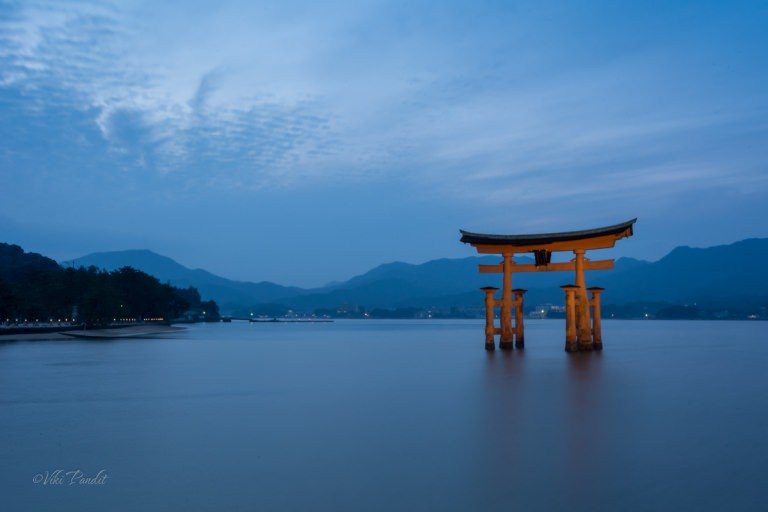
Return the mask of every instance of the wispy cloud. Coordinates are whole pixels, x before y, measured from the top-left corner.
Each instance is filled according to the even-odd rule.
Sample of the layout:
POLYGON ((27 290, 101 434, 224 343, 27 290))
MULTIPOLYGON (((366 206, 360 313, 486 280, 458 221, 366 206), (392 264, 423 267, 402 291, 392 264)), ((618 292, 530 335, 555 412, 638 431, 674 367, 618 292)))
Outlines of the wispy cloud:
POLYGON ((35 2, 8 6, 0 27, 0 87, 22 91, 26 109, 42 113, 52 107, 75 109, 90 117, 111 151, 131 158, 136 168, 173 175, 188 183, 237 188, 281 186, 336 178, 350 180, 402 179, 421 186, 436 185, 440 193, 499 199, 509 187, 522 187, 521 200, 535 201, 597 191, 618 192, 625 186, 651 187, 706 180, 715 187, 713 178, 740 172, 710 160, 704 171, 695 170, 701 158, 679 148, 748 114, 733 101, 726 109, 675 93, 647 93, 663 81, 649 75, 670 66, 676 55, 672 48, 665 63, 653 50, 630 51, 621 60, 603 58, 587 65, 562 63, 537 45, 535 22, 530 28, 509 13, 500 13, 508 30, 498 31, 501 22, 484 13, 473 18, 474 32, 462 33, 461 18, 436 15, 431 25, 415 14, 376 3, 324 8, 301 3, 282 8, 236 3, 205 9, 195 4, 184 10, 141 4, 67 3, 35 2), (538 61, 560 66, 534 73, 538 61), (589 185, 582 185, 581 172, 592 175, 589 185))
POLYGON ((4 87, 22 90, 27 110, 44 114, 46 109, 64 106, 91 113, 105 141, 113 150, 124 153, 151 153, 153 165, 160 172, 183 170, 193 164, 198 172, 202 162, 209 165, 209 172, 224 166, 229 171, 248 171, 258 180, 264 175, 272 178, 290 174, 289 169, 307 160, 320 158, 330 153, 328 141, 332 138, 327 112, 314 107, 311 92, 304 98, 283 98, 258 88, 247 95, 226 94, 228 74, 220 68, 227 58, 177 63, 173 52, 160 47, 155 50, 163 55, 148 56, 136 51, 134 45, 144 36, 142 24, 131 14, 97 4, 41 4, 21 7, 2 21, 1 58, 4 64, 0 82, 4 87))

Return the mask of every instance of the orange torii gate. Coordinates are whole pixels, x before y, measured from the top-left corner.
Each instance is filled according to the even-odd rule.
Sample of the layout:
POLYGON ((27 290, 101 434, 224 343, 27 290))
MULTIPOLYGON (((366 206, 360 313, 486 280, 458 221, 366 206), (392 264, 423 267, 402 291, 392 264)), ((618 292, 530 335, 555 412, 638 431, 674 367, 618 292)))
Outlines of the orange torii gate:
POLYGON ((575 271, 575 284, 564 285, 566 312, 566 339, 565 350, 569 352, 596 350, 602 350, 600 302, 600 294, 603 289, 598 287, 586 288, 584 270, 613 269, 614 259, 591 261, 585 257, 586 250, 612 248, 617 240, 631 236, 636 218, 620 224, 588 230, 556 233, 517 235, 497 235, 474 233, 461 230, 461 242, 471 244, 481 254, 502 254, 503 260, 497 265, 479 265, 480 273, 503 273, 502 300, 494 299, 495 287, 484 287, 486 313, 485 346, 489 351, 495 348, 494 335, 500 334, 500 349, 511 349, 513 344, 519 348, 524 348, 523 297, 526 290, 512 288, 512 274, 516 272, 575 271), (551 263, 551 253, 559 251, 572 251, 575 257, 569 262, 551 263), (534 253, 535 264, 517 264, 513 259, 514 253, 534 253), (494 306, 500 306, 500 328, 494 326, 494 306), (586 296, 589 290, 591 297, 586 296))

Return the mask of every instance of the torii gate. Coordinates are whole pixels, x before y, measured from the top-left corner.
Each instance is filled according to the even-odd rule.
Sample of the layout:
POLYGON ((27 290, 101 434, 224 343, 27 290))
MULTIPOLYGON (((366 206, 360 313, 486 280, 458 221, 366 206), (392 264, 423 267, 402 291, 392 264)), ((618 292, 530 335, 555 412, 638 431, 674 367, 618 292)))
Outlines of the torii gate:
POLYGON ((600 299, 601 287, 586 288, 584 270, 613 269, 614 260, 589 261, 585 256, 586 250, 612 248, 619 239, 631 236, 636 218, 620 224, 588 230, 556 233, 517 235, 497 235, 473 233, 461 230, 461 242, 471 244, 481 254, 501 254, 504 258, 498 265, 479 265, 480 273, 503 273, 502 296, 501 300, 493 298, 497 287, 484 287, 486 313, 485 346, 489 351, 495 348, 494 335, 500 334, 500 349, 512 349, 513 343, 519 348, 524 348, 523 305, 523 295, 527 290, 512 288, 512 274, 516 272, 575 271, 575 284, 561 286, 565 293, 566 315, 566 336, 565 351, 570 352, 596 350, 602 350, 600 299), (569 263, 551 263, 551 253, 560 251, 572 251, 575 256, 569 263), (514 262, 513 254, 533 252, 535 259, 535 264, 519 264, 514 262), (500 329, 494 326, 494 306, 501 306, 500 329), (586 297, 589 290, 591 297, 586 297))

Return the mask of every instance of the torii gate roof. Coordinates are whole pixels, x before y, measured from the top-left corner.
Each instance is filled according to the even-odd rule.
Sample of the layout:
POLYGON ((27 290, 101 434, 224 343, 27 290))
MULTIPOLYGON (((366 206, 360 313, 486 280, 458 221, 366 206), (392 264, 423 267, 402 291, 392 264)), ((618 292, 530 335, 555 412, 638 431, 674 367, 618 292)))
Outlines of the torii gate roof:
POLYGON ((631 236, 633 232, 632 227, 637 219, 635 218, 628 221, 615 225, 585 230, 553 233, 508 235, 472 233, 461 229, 461 242, 477 246, 501 246, 525 248, 529 250, 535 247, 545 249, 551 244, 564 245, 560 242, 586 241, 599 238, 611 240, 611 246, 619 239, 631 236))

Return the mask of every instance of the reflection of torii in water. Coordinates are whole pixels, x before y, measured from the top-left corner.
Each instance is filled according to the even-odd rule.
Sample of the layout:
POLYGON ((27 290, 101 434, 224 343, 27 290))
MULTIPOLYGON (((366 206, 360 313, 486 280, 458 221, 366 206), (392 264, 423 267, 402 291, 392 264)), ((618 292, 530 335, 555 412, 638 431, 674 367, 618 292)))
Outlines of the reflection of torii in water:
POLYGON ((498 300, 494 298, 495 287, 484 287, 486 311, 486 349, 494 350, 494 334, 500 334, 500 349, 510 349, 514 343, 519 348, 524 347, 523 308, 523 296, 526 290, 512 288, 512 272, 575 271, 575 285, 563 285, 566 301, 566 352, 602 350, 600 303, 600 293, 603 289, 598 287, 586 288, 584 270, 613 268, 614 260, 591 261, 584 257, 587 250, 612 248, 617 240, 633 235, 633 226, 637 218, 620 224, 589 230, 555 233, 520 235, 497 235, 473 233, 461 230, 461 242, 472 244, 480 254, 501 254, 504 258, 498 265, 479 265, 480 273, 503 273, 502 298, 498 300), (560 251, 572 251, 576 257, 569 262, 561 263, 551 263, 551 253, 560 251), (512 256, 517 253, 534 253, 535 264, 516 264, 512 256), (501 306, 500 328, 494 328, 493 306, 501 306), (586 297, 589 290, 592 298, 586 297))

